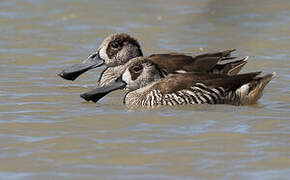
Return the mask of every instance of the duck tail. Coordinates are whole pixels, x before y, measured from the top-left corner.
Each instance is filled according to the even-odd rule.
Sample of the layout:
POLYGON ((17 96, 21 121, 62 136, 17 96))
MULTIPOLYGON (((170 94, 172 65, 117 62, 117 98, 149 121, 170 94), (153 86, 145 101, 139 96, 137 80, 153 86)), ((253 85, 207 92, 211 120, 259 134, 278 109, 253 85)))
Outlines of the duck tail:
POLYGON ((246 63, 247 65, 248 56, 246 56, 246 57, 240 60, 228 63, 225 65, 225 69, 227 69, 229 70, 225 73, 229 75, 234 75, 239 73, 244 66, 246 63))
POLYGON ((236 94, 239 98, 240 100, 240 104, 243 105, 256 103, 258 99, 259 100, 262 97, 263 91, 265 87, 276 75, 276 73, 274 72, 270 74, 268 74, 262 77, 258 77, 254 79, 248 83, 243 85, 239 88, 236 90, 236 94))
POLYGON ((244 66, 246 63, 247 65, 248 60, 248 56, 245 57, 239 60, 234 61, 224 64, 217 64, 212 70, 213 73, 222 74, 226 74, 231 76, 234 75, 238 74, 244 66))

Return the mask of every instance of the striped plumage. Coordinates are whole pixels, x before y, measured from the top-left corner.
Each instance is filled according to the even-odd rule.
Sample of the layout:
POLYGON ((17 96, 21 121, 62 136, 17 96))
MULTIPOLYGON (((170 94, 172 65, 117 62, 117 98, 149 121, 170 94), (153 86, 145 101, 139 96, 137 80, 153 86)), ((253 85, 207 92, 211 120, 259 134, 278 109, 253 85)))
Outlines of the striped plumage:
POLYGON ((108 88, 96 89, 88 94, 86 93, 81 95, 84 99, 89 100, 96 101, 111 91, 119 88, 117 87, 124 87, 120 81, 122 80, 126 87, 131 90, 124 96, 124 103, 129 106, 144 107, 154 107, 166 105, 200 104, 222 104, 241 105, 254 103, 262 96, 262 92, 267 83, 275 76, 275 72, 262 77, 256 77, 261 73, 258 72, 243 74, 229 76, 224 74, 202 73, 193 73, 173 74, 163 77, 160 67, 148 58, 143 58, 139 57, 132 60, 125 65, 126 69, 122 76, 115 81, 120 84, 112 89, 109 85, 108 88))
MULTIPOLYGON (((70 80, 75 80, 78 76, 87 71, 105 64, 108 66, 101 74, 98 81, 100 87, 107 85, 117 79, 123 72, 124 68, 124 64, 133 58, 143 56, 143 54, 139 42, 134 38, 124 33, 113 34, 104 39, 97 51, 92 54, 82 63, 73 65, 63 70, 59 75, 65 79, 70 80)), ((162 69, 164 74, 192 72, 208 72, 222 74, 228 74, 230 75, 237 74, 247 62, 247 58, 235 61, 235 57, 231 57, 231 53, 236 49, 231 49, 213 53, 208 53, 195 56, 191 56, 183 54, 174 53, 156 54, 149 55, 148 58, 156 64, 162 69), (234 61, 226 63, 222 63, 229 60, 234 60, 234 61)))
MULTIPOLYGON (((174 105, 197 104, 223 104, 223 100, 226 98, 225 94, 226 94, 225 90, 221 87, 213 88, 209 88, 202 83, 198 83, 187 89, 180 90, 172 93, 163 93, 157 89, 150 90, 150 91, 143 94, 136 94, 141 92, 136 91, 130 92, 125 96, 124 101, 125 104, 130 105, 141 107, 153 107, 167 105, 174 106, 174 105)), ((233 103, 230 104, 237 104, 237 97, 231 95, 233 94, 230 90, 229 94, 233 103)))
MULTIPOLYGON (((261 97, 263 89, 268 82, 275 76, 275 73, 267 75, 263 77, 255 77, 260 73, 250 73, 248 74, 234 75, 231 81, 239 82, 230 86, 227 84, 219 84, 210 85, 206 83, 206 80, 199 80, 194 83, 192 81, 188 81, 184 79, 175 80, 179 76, 184 76, 180 74, 165 78, 153 83, 150 85, 130 92, 126 94, 124 98, 124 102, 126 105, 140 107, 156 107, 166 105, 172 106, 176 105, 195 104, 221 104, 240 105, 253 104, 261 97), (170 83, 174 83, 174 86, 179 86, 185 83, 191 83, 190 87, 182 88, 178 88, 178 90, 172 91, 167 91, 160 88, 164 85, 168 85, 170 83), (257 85, 250 89, 250 86, 254 85, 255 84, 257 85), (255 93, 255 95, 251 97, 251 93, 255 93), (176 82, 169 82, 174 81, 176 82)), ((194 79, 194 76, 204 76, 199 74, 188 73, 184 75, 194 79)), ((227 77, 222 77, 221 80, 227 80, 227 77)), ((216 78, 211 80, 217 80, 216 78)))
MULTIPOLYGON (((202 104, 206 103, 211 104, 216 104, 222 101, 220 100, 224 98, 225 98, 225 90, 221 87, 213 88, 209 88, 203 84, 201 83, 196 83, 196 84, 192 86, 188 89, 179 90, 179 91, 172 93, 162 93, 160 90, 156 89, 151 90, 150 92, 146 94, 145 98, 141 99, 140 99, 136 102, 131 102, 127 104, 135 104, 144 106, 148 106, 169 105, 173 105, 194 104, 202 104)), ((128 98, 130 102, 129 96, 125 98, 128 98)))

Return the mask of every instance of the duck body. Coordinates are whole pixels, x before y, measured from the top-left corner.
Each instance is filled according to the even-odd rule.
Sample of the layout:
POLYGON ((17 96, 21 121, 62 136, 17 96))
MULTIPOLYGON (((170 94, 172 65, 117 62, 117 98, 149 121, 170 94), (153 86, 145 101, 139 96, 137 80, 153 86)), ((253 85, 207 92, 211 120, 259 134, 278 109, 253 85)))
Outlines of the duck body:
POLYGON ((129 92, 125 96, 123 101, 127 106, 134 107, 142 107, 153 108, 168 105, 170 106, 192 104, 219 104, 242 105, 253 104, 262 96, 262 92, 267 83, 273 78, 275 77, 275 73, 267 75, 263 77, 256 77, 260 72, 252 73, 229 76, 225 75, 226 76, 220 75, 198 74, 192 73, 172 75, 154 82, 151 84, 142 88, 129 92))

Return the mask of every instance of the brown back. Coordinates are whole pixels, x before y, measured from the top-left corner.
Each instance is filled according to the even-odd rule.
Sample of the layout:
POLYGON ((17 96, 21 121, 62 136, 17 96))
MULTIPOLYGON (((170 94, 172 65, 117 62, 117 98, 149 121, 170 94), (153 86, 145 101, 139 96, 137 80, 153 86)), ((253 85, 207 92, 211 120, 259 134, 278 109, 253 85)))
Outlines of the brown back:
POLYGON ((161 54, 153 54, 147 57, 151 60, 158 65, 158 66, 169 74, 174 73, 179 70, 183 70, 187 72, 207 72, 211 70, 216 66, 218 62, 224 59, 230 59, 232 58, 227 58, 234 49, 230 49, 232 50, 228 50, 214 53, 209 53, 196 56, 192 57, 184 54, 175 53, 161 54))
POLYGON ((249 82, 253 80, 261 72, 254 72, 252 73, 242 74, 230 76, 221 74, 196 73, 177 74, 171 75, 156 82, 151 88, 152 90, 156 89, 161 91, 163 93, 174 93, 180 90, 187 89, 188 89, 197 83, 201 83, 211 88, 215 88, 220 87, 224 88, 226 90, 236 89, 244 84, 249 82))

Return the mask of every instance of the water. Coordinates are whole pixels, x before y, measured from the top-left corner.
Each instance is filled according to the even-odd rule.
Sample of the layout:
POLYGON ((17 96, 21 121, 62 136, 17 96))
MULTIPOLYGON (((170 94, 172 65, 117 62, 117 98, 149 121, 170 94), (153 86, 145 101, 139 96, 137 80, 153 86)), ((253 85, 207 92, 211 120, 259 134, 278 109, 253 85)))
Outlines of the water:
POLYGON ((262 0, 250 1, 213 0, 209 1, 163 0, 136 1, 132 0, 115 1, 111 0, 102 1, 86 0, 2 0, 0 4, 0 142, 0 179, 177 179, 290 179, 290 83, 289 64, 290 56, 290 2, 286 0, 266 1, 262 0), (237 48, 235 55, 251 57, 243 72, 262 70, 266 73, 277 72, 278 76, 267 86, 263 97, 257 105, 239 107, 223 105, 209 106, 211 105, 168 107, 151 110, 139 110, 129 109, 122 105, 123 92, 114 92, 97 104, 84 102, 78 95, 94 88, 101 69, 90 71, 72 83, 61 79, 55 75, 68 65, 79 62, 92 53, 104 37, 114 32, 128 32, 139 40, 145 54, 174 51, 185 52, 194 54, 230 48, 237 48))

